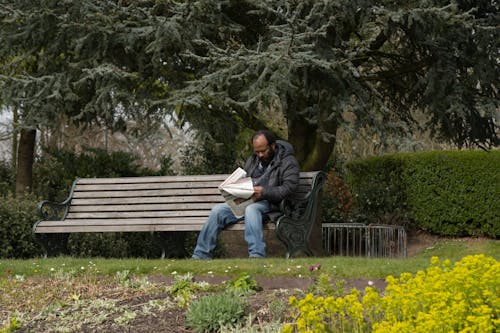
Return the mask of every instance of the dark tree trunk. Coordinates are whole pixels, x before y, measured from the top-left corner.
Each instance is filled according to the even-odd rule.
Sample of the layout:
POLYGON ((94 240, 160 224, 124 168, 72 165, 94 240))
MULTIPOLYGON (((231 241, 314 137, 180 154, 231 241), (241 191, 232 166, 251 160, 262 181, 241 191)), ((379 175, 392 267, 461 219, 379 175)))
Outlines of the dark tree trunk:
POLYGON ((31 191, 32 183, 32 168, 34 160, 34 153, 36 138, 36 130, 32 129, 21 129, 17 156, 18 158, 17 163, 16 186, 16 195, 22 195, 31 191))
POLYGON ((309 124, 305 119, 296 118, 298 119, 289 121, 288 126, 288 135, 290 143, 293 145, 298 162, 299 161, 302 171, 316 171, 324 169, 335 147, 335 140, 331 140, 330 142, 325 142, 322 138, 317 126, 309 124))
POLYGON ((18 112, 16 107, 14 107, 13 110, 13 127, 11 156, 12 166, 12 170, 17 170, 17 158, 18 138, 18 112))

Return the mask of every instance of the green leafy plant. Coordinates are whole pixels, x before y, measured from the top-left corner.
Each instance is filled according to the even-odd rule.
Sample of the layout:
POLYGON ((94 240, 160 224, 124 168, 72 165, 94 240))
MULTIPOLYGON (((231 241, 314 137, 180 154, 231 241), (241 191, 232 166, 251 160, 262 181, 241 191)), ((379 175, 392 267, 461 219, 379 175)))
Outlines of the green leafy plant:
POLYGON ((232 292, 237 295, 248 295, 253 294, 257 291, 261 290, 261 288, 256 281, 252 279, 250 275, 246 273, 242 273, 240 276, 232 279, 228 283, 228 290, 232 292))
POLYGON ((344 291, 345 284, 345 280, 340 279, 336 281, 334 285, 331 280, 332 280, 330 275, 326 273, 322 273, 315 279, 315 283, 309 288, 309 292, 315 295, 321 296, 325 296, 333 295, 339 297, 343 295, 344 291))
POLYGON ((170 293, 174 296, 175 301, 176 301, 178 306, 182 308, 188 305, 195 296, 195 292, 200 291, 206 290, 209 286, 208 284, 201 282, 194 282, 194 278, 192 273, 189 272, 183 275, 176 275, 174 279, 174 283, 169 289, 170 293))
POLYGON ((12 317, 7 320, 8 322, 6 326, 0 328, 0 333, 9 333, 14 332, 21 328, 21 326, 19 323, 17 318, 16 317, 12 317))
POLYGON ((186 324, 197 332, 212 332, 220 330, 221 326, 226 325, 236 325, 244 315, 246 306, 245 298, 237 297, 231 292, 224 292, 226 293, 212 294, 201 298, 197 301, 192 303, 189 307, 186 314, 186 324))
POLYGON ((250 314, 245 322, 240 322, 236 325, 221 326, 220 333, 273 333, 280 332, 282 328, 283 324, 278 321, 273 322, 269 323, 263 322, 259 322, 256 324, 254 324, 255 317, 250 314))

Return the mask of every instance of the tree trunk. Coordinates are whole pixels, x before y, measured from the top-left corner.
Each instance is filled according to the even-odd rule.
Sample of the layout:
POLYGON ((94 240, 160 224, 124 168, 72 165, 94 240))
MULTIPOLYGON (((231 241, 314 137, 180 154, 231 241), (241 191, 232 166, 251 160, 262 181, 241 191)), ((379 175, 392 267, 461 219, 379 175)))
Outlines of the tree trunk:
POLYGON ((18 111, 16 107, 14 107, 13 110, 13 122, 12 141, 11 158, 12 166, 12 170, 17 170, 17 159, 18 139, 18 111))
POLYGON ((16 181, 16 195, 20 196, 31 191, 32 183, 32 169, 34 158, 34 153, 36 138, 36 129, 21 129, 18 149, 18 153, 16 181))
MULTIPOLYGON (((305 119, 297 118, 288 122, 288 137, 290 142, 293 146, 295 151, 295 155, 301 167, 301 171, 316 171, 324 169, 330 156, 334 150, 335 146, 335 139, 333 139, 329 142, 325 142, 322 138, 317 126, 309 124, 305 119)), ((331 125, 335 128, 336 128, 336 125, 331 125)), ((332 129, 329 130, 331 133, 332 129)))

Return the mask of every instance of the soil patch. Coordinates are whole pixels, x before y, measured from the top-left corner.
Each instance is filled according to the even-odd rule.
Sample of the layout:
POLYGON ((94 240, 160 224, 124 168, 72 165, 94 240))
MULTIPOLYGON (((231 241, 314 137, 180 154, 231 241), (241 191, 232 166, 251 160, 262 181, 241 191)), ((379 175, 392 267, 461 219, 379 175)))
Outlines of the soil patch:
MULTIPOLYGON (((116 288, 116 286, 88 286, 88 288, 99 288, 99 293, 85 296, 80 300, 66 304, 55 303, 56 310, 47 309, 51 315, 44 314, 44 311, 29 314, 24 323, 23 327, 15 332, 97 332, 145 332, 149 333, 170 332, 194 332, 186 326, 186 307, 179 307, 176 299, 168 292, 157 292, 161 287, 170 286, 174 281, 172 277, 158 276, 150 276, 148 280, 157 287, 155 292, 140 291, 136 290, 132 292, 127 288, 116 288)), ((263 325, 274 322, 282 322, 286 319, 289 298, 293 295, 300 297, 305 295, 314 285, 314 280, 310 277, 305 278, 283 277, 256 277, 257 284, 263 289, 248 297, 247 315, 252 314, 252 323, 263 325)), ((384 290, 386 281, 380 280, 354 279, 343 279, 345 293, 354 288, 362 290, 368 285, 384 290)), ((219 285, 230 279, 229 277, 211 276, 196 276, 195 282, 205 282, 215 285, 219 285)))

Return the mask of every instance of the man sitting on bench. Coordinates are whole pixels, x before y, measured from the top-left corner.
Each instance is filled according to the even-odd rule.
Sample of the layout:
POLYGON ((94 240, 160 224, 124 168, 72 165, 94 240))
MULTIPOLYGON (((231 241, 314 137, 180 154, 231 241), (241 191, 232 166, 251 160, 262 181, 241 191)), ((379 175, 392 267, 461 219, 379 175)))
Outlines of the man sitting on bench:
MULTIPOLYGON (((249 257, 256 258, 265 258, 266 246, 264 241, 262 224, 264 214, 277 210, 280 202, 295 191, 299 182, 300 170, 291 145, 287 141, 277 140, 275 134, 267 130, 261 130, 254 133, 252 137, 253 154, 248 159, 245 164, 244 169, 254 182, 254 193, 252 197, 254 202, 246 207, 244 216, 245 228, 245 239, 248 244, 249 257)), ((213 207, 208 218, 199 234, 196 247, 192 256, 193 259, 212 259, 211 251, 215 248, 220 231, 226 226, 239 221, 225 202, 213 207)))

